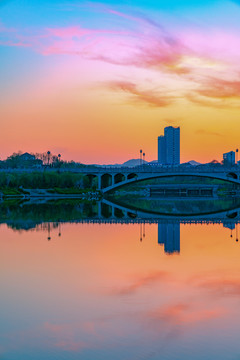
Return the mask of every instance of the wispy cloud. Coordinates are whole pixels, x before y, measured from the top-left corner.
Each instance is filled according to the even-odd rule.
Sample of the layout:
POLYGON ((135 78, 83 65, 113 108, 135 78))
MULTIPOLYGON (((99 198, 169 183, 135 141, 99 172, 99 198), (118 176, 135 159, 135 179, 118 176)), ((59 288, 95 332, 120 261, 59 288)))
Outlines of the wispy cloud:
POLYGON ((240 296, 240 281, 239 279, 231 278, 217 278, 219 277, 208 280, 208 279, 204 280, 204 279, 200 280, 197 284, 200 288, 203 288, 216 296, 222 296, 220 297, 236 295, 234 296, 240 296))
POLYGON ((207 107, 209 107, 217 109, 239 108, 239 106, 240 106, 238 101, 231 101, 227 99, 213 99, 201 96, 193 92, 190 94, 186 94, 186 99, 195 104, 207 107))
POLYGON ((170 280, 169 274, 166 272, 154 272, 147 274, 148 275, 138 277, 131 282, 129 284, 112 290, 112 294, 117 295, 129 295, 135 293, 136 291, 151 285, 157 282, 168 281, 170 280))
POLYGON ((210 131, 202 129, 199 129, 198 131, 197 129, 195 133, 199 135, 208 135, 212 136, 223 137, 223 135, 217 132, 210 131))
POLYGON ((20 29, 15 35, 11 36, 6 28, 5 31, 6 38, 5 43, 9 45, 16 43, 16 38, 20 38, 22 46, 30 45, 35 50, 45 55, 58 54, 68 54, 75 55, 94 60, 104 61, 112 64, 125 65, 130 65, 140 67, 149 67, 175 73, 184 73, 189 70, 177 66, 182 54, 186 53, 186 49, 179 39, 167 32, 161 25, 150 19, 143 14, 134 15, 128 14, 109 8, 103 10, 113 16, 117 16, 129 20, 132 24, 127 30, 110 29, 92 29, 84 28, 78 25, 69 27, 53 28, 36 29, 29 29, 29 33, 22 33, 20 29))
POLYGON ((153 90, 140 90, 137 85, 131 82, 123 81, 115 81, 117 82, 112 82, 106 85, 112 90, 117 91, 119 91, 125 93, 130 96, 129 101, 132 103, 139 103, 147 105, 153 107, 165 107, 169 105, 173 102, 173 97, 167 95, 162 92, 158 92, 153 90))
POLYGON ((223 316, 226 312, 225 309, 218 307, 214 307, 213 309, 209 308, 197 308, 193 307, 190 303, 184 302, 178 302, 180 303, 173 304, 163 307, 154 310, 146 314, 147 320, 152 322, 156 326, 161 326, 162 323, 169 323, 174 325, 187 324, 202 322, 206 321, 223 316))
MULTIPOLYGON (((226 99, 237 98, 237 96, 240 100, 240 80, 231 80, 233 81, 216 78, 213 78, 209 77, 205 82, 204 80, 202 87, 198 90, 196 92, 201 95, 207 97, 219 99, 226 99)), ((239 75, 238 78, 240 77, 239 75)))
POLYGON ((239 79, 240 67, 240 37, 237 30, 230 32, 225 32, 216 29, 207 32, 193 26, 189 29, 173 28, 169 31, 158 21, 152 19, 148 16, 134 9, 123 12, 115 8, 110 8, 104 4, 90 4, 98 13, 105 12, 111 19, 112 28, 87 28, 77 24, 67 27, 51 27, 17 30, 7 29, 0 23, 0 45, 31 48, 35 51, 46 56, 66 54, 93 61, 98 61, 126 68, 126 72, 136 67, 139 72, 147 71, 160 89, 162 85, 161 80, 162 75, 169 81, 166 95, 162 90, 147 90, 147 85, 141 86, 141 81, 129 82, 114 80, 108 85, 112 90, 123 92, 129 95, 130 101, 137 104, 141 103, 154 107, 163 107, 172 104, 175 99, 168 94, 175 92, 176 88, 179 95, 194 104, 216 108, 238 107, 240 99, 240 83, 239 79), (116 17, 120 19, 114 26, 116 17))

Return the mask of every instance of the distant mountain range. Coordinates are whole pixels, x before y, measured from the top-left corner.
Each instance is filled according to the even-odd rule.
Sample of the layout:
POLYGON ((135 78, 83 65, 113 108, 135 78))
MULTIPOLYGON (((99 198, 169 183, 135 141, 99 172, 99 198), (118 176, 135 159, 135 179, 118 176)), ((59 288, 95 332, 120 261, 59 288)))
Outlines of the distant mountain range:
MULTIPOLYGON (((115 167, 134 167, 140 165, 140 159, 131 159, 121 164, 111 164, 105 165, 93 164, 96 166, 115 167)), ((182 164, 180 165, 185 165, 194 166, 201 165, 201 163, 194 161, 196 160, 192 160, 190 161, 182 164)), ((142 160, 142 163, 145 164, 156 164, 159 162, 156 160, 152 160, 154 161, 149 162, 142 160)))

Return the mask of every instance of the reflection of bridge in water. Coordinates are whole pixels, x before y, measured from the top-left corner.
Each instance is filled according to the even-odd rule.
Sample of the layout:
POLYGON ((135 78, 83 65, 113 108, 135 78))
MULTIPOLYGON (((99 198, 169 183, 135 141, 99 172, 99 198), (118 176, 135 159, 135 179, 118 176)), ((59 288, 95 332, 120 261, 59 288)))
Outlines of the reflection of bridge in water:
MULTIPOLYGON (((230 238, 232 238, 238 242, 238 225, 240 222, 240 208, 209 214, 184 216, 176 215, 171 216, 158 214, 151 214, 138 210, 131 210, 112 203, 104 199, 103 201, 98 203, 99 212, 91 217, 83 219, 75 220, 74 223, 87 224, 100 224, 105 225, 116 224, 139 225, 139 238, 140 242, 146 240, 146 224, 158 224, 158 230, 157 243, 164 248, 164 252, 167 254, 180 254, 180 231, 181 225, 202 224, 208 225, 213 224, 222 224, 224 228, 230 229, 230 238)), ((51 235, 51 231, 58 228, 58 238, 62 233, 62 225, 65 223, 60 221, 56 223, 45 223, 38 225, 38 228, 48 232, 48 240, 55 240, 51 235)))
MULTIPOLYGON (((240 201, 236 198, 228 200, 214 200, 209 202, 205 208, 208 212, 194 214, 192 211, 202 209, 202 206, 197 207, 195 202, 191 200, 184 200, 185 207, 178 206, 172 207, 167 206, 162 208, 154 205, 159 203, 153 202, 153 209, 175 210, 183 209, 187 209, 188 214, 172 213, 154 213, 147 210, 126 207, 127 205, 116 204, 106 199, 99 202, 91 203, 87 203, 80 200, 71 201, 70 203, 48 201, 32 203, 28 201, 9 207, 3 206, 2 209, 4 216, 0 220, 0 224, 4 224, 16 231, 30 231, 34 229, 48 233, 47 240, 54 240, 56 237, 56 229, 58 229, 58 233, 57 237, 61 236, 61 228, 65 223, 94 224, 108 225, 113 224, 133 224, 139 226, 139 237, 140 241, 144 241, 146 236, 146 224, 158 224, 158 244, 164 246, 164 251, 169 254, 180 252, 180 231, 181 225, 202 224, 220 224, 229 229, 232 236, 238 241, 238 225, 240 222, 240 201), (232 235, 236 230, 236 236, 232 235), (226 210, 218 210, 222 208, 226 210)), ((171 199, 170 203, 177 204, 179 201, 171 199)), ((200 203, 205 205, 205 200, 201 200, 200 203)), ((152 208, 147 201, 147 208, 152 208)))
POLYGON ((130 209, 122 205, 113 203, 105 199, 98 203, 98 214, 88 220, 86 219, 85 221, 93 222, 114 223, 128 223, 135 222, 158 223, 162 221, 172 223, 177 222, 186 223, 184 224, 193 223, 221 223, 223 222, 236 223, 240 222, 240 208, 235 208, 216 212, 212 212, 201 214, 182 215, 180 214, 163 214, 148 212, 138 209, 130 209))

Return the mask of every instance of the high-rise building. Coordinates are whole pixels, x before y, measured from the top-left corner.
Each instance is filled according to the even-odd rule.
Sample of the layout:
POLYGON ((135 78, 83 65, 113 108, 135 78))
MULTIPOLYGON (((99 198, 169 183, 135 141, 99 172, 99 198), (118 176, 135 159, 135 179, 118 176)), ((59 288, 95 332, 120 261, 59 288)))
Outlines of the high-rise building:
POLYGON ((159 136, 158 139, 158 163, 163 164, 167 163, 166 162, 166 140, 165 136, 159 136))
POLYGON ((224 165, 226 165, 231 166, 235 164, 235 152, 233 151, 229 151, 231 152, 225 153, 223 155, 223 159, 224 165))
POLYGON ((169 254, 178 253, 180 252, 180 223, 159 223, 158 226, 158 244, 163 245, 164 245, 164 251, 169 254))
POLYGON ((171 126, 164 128, 164 136, 159 136, 158 139, 158 162, 159 164, 168 165, 176 165, 180 164, 180 127, 175 128, 171 126))

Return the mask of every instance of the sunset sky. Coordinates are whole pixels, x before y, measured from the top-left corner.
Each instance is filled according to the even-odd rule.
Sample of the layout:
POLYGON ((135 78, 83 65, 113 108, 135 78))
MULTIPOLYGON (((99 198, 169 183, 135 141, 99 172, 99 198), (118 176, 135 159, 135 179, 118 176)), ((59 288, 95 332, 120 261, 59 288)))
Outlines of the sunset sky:
POLYGON ((124 0, 120 2, 115 0, 98 1, 2 0, 0 4, 0 159, 4 159, 15 151, 41 152, 50 150, 54 153, 61 153, 64 160, 73 160, 85 163, 120 163, 132 158, 137 158, 141 147, 146 153, 146 161, 155 160, 157 156, 157 137, 162 134, 165 126, 181 126, 181 162, 192 160, 203 162, 222 159, 222 153, 240 147, 240 1, 176 0, 124 0))

